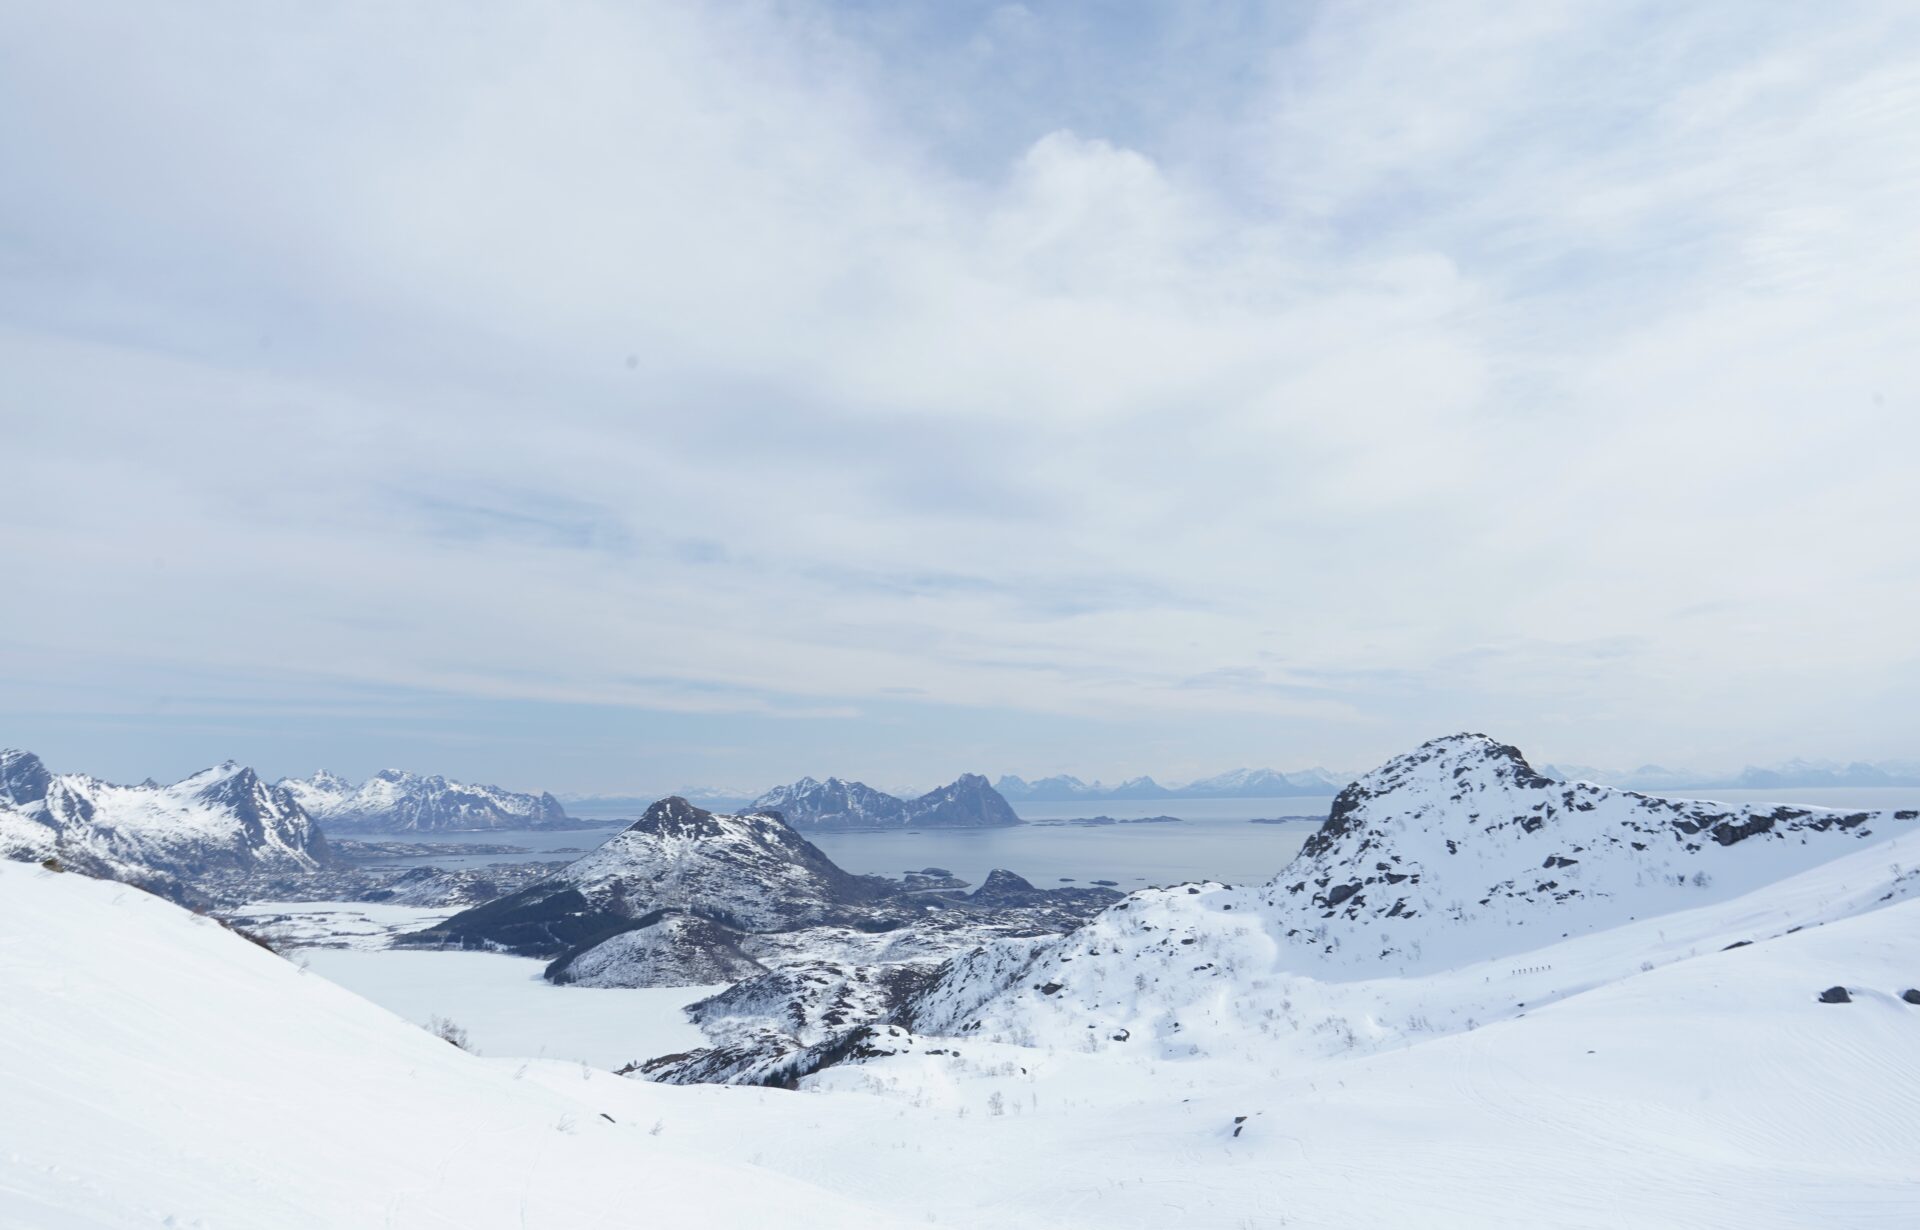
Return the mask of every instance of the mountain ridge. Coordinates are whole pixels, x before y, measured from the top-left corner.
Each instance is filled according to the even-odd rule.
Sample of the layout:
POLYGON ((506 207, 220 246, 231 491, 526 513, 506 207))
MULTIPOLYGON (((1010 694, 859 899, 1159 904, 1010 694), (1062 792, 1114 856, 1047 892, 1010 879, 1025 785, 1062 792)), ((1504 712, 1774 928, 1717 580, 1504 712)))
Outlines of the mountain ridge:
POLYGON ((178 882, 211 872, 268 870, 317 871, 333 859, 322 832, 290 791, 267 784, 251 769, 230 760, 170 784, 120 785, 79 773, 51 773, 36 754, 16 749, 0 750, 0 854, 21 861, 57 860, 89 874, 144 885, 178 898, 188 893, 178 882))
POLYGON ((288 790, 314 818, 329 829, 341 832, 427 832, 566 827, 572 822, 561 803, 550 793, 532 794, 513 792, 496 786, 462 783, 437 775, 422 775, 403 770, 383 769, 359 785, 323 769, 308 778, 283 778, 277 785, 288 790))
POLYGON ((1004 797, 981 774, 965 773, 950 783, 910 799, 902 799, 859 782, 830 777, 821 782, 810 777, 766 791, 750 804, 750 811, 774 811, 797 829, 816 831, 865 829, 1010 827, 1022 823, 1004 797))

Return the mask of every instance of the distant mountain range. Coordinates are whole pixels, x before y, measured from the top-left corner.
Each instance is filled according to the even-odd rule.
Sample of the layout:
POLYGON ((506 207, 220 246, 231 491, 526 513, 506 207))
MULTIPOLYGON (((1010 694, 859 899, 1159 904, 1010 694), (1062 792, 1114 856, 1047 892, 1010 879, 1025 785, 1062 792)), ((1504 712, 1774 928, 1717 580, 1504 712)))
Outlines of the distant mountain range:
POLYGON ((1057 775, 1029 782, 1017 776, 1002 776, 994 785, 1009 800, 1040 802, 1098 800, 1209 798, 1274 798, 1334 795, 1348 780, 1320 767, 1291 773, 1268 769, 1240 768, 1177 786, 1164 786, 1148 776, 1135 777, 1112 786, 1086 782, 1069 775, 1057 775))
POLYGON ((277 785, 292 794, 306 811, 330 831, 406 832, 463 831, 567 827, 573 822, 554 795, 517 793, 494 786, 460 783, 437 775, 425 776, 389 768, 358 785, 325 770, 305 779, 285 778, 277 785))
POLYGON ((911 799, 903 799, 858 782, 831 777, 822 782, 809 777, 765 792, 751 804, 753 811, 777 811, 790 825, 801 830, 1004 827, 1022 823, 1004 797, 980 774, 964 774, 952 783, 911 799))
POLYGON ((1649 764, 1627 772, 1576 765, 1545 765, 1539 771, 1558 780, 1579 781, 1656 793, 1721 789, 1801 789, 1829 787, 1897 787, 1920 786, 1920 760, 1894 760, 1845 763, 1796 759, 1773 767, 1747 767, 1735 775, 1713 774, 1649 764))

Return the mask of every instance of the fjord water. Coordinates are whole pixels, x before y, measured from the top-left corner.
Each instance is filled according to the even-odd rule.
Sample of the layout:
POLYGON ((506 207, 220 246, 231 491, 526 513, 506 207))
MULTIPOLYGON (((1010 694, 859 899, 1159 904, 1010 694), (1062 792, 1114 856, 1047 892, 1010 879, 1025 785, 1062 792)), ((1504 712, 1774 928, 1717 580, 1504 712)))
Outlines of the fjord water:
MULTIPOLYGON (((809 838, 847 871, 898 877, 905 871, 940 866, 977 885, 994 867, 1011 870, 1041 887, 1055 887, 1066 878, 1083 885, 1105 878, 1125 888, 1208 879, 1239 883, 1265 879, 1290 860, 1329 809, 1331 798, 1116 801, 1021 804, 1017 813, 1030 823, 1016 828, 829 833, 808 833, 809 838), (1178 815, 1182 822, 1083 826, 1047 822, 1104 815, 1126 820, 1165 814, 1178 815), (1281 824, 1251 824, 1254 818, 1300 817, 1281 824)), ((373 865, 457 868, 526 861, 568 861, 596 847, 632 821, 626 818, 601 828, 562 830, 513 830, 395 835, 394 839, 437 845, 513 846, 528 853, 442 853, 375 860, 373 865)))
MULTIPOLYGON (((1331 807, 1330 796, 1271 799, 1112 800, 1016 804, 1016 811, 1027 823, 1019 828, 812 833, 808 837, 849 872, 894 876, 928 867, 944 868, 977 885, 995 867, 1007 868, 1043 888, 1106 879, 1125 889, 1208 879, 1238 884, 1265 880, 1289 862, 1331 807), (1179 816, 1182 822, 1079 826, 1048 822, 1104 815, 1122 821, 1164 814, 1179 816), (1254 818, 1287 818, 1283 824, 1255 824, 1254 818)), ((601 828, 554 831, 453 832, 399 836, 403 839, 442 844, 489 844, 521 847, 526 854, 443 854, 381 860, 381 865, 463 867, 532 860, 568 861, 597 846, 631 822, 625 818, 601 828)), ((1772 802, 1851 809, 1920 808, 1920 787, 1680 791, 1725 802, 1772 802)))
MULTIPOLYGON (((1265 806, 1267 816, 1277 814, 1270 800, 1259 800, 1243 815, 1185 818, 1179 823, 1143 823, 1088 826, 1032 823, 1016 828, 968 830, 921 830, 898 833, 812 834, 811 839, 841 866, 853 872, 897 876, 906 871, 939 866, 977 885, 992 868, 1009 869, 1045 889, 1068 879, 1082 886, 1104 878, 1126 889, 1199 880, 1247 883, 1266 879, 1292 859, 1323 816, 1293 809, 1291 805, 1312 800, 1288 800, 1278 814, 1311 816, 1276 825, 1249 822, 1265 806)), ((1119 806, 1097 809, 1066 807, 1076 815, 1104 813, 1122 819, 1119 806)), ((1042 820, 1029 809, 1022 808, 1023 819, 1042 820)))

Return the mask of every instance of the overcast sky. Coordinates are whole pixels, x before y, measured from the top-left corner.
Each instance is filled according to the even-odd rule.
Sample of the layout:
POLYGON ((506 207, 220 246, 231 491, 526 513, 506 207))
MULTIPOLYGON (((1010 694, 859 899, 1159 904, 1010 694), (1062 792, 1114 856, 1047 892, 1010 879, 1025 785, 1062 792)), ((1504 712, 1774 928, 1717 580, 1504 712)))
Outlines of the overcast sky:
POLYGON ((1920 5, 1870 2, 1101 4, 127 3, 14 0, 0 7, 0 541, 0 740, 107 777, 175 776, 230 755, 274 773, 396 765, 552 790, 649 792, 697 782, 756 787, 806 772, 930 784, 963 771, 1188 777, 1241 765, 1365 767, 1438 733, 1484 729, 1547 761, 1728 767, 1793 757, 1920 756, 1920 5))

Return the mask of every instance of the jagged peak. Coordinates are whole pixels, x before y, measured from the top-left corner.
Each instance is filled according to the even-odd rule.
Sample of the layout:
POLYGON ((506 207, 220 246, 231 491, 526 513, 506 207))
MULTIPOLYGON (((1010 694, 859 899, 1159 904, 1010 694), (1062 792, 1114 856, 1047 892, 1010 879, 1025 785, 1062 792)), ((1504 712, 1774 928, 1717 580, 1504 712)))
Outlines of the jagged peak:
POLYGON ((1534 769, 1517 747, 1500 742, 1482 733, 1462 732, 1428 740, 1413 750, 1394 757, 1351 784, 1348 789, 1361 788, 1374 795, 1386 788, 1391 788, 1415 776, 1430 777, 1459 774, 1477 768, 1487 768, 1497 774, 1510 776, 1519 784, 1529 786, 1550 785, 1552 781, 1534 769))
POLYGON ((227 759, 216 765, 189 775, 174 784, 174 789, 188 789, 201 792, 220 788, 238 778, 243 788, 249 789, 258 779, 254 770, 233 759, 227 759))
POLYGON ((1342 789, 1333 801, 1327 821, 1302 846, 1302 856, 1312 858, 1324 854, 1354 827, 1356 814, 1378 799, 1421 786, 1435 787, 1472 778, 1486 778, 1486 783, 1529 789, 1541 789, 1561 785, 1536 771, 1517 748, 1476 732, 1462 732, 1428 740, 1411 751, 1395 756, 1342 789))

